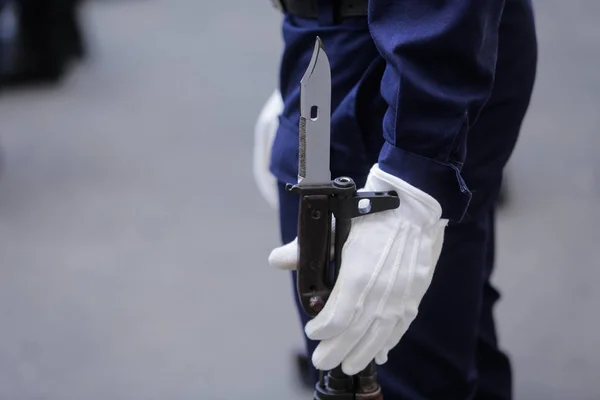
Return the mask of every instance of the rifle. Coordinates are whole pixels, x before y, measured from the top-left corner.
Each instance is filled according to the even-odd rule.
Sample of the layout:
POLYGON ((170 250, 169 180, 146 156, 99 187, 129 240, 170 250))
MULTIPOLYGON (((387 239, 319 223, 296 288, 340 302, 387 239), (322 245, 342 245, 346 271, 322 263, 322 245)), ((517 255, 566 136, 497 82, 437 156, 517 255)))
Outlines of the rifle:
MULTIPOLYGON (((331 69, 321 38, 317 37, 313 54, 306 72, 301 80, 300 97, 299 155, 298 184, 285 186, 287 190, 300 196, 298 226, 299 262, 297 272, 297 292, 304 312, 312 318, 321 311, 330 295, 341 266, 343 246, 350 232, 352 218, 396 208, 401 204, 396 192, 358 192, 354 181, 348 177, 338 177, 331 180, 330 159, 331 69), (332 216, 335 216, 335 235, 332 235, 332 216)), ((381 388, 378 383, 375 362, 371 362, 363 371, 353 376, 344 375, 340 365, 331 371, 319 371, 319 380, 314 389, 314 400, 382 400, 381 388)))

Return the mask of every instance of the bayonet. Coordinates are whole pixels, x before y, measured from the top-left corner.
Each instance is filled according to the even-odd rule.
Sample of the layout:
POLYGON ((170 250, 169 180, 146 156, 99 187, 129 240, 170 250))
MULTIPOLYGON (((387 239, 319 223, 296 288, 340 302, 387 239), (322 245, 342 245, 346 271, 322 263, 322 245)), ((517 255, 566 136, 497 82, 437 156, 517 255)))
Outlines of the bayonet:
MULTIPOLYGON (((331 71, 323 42, 317 37, 313 53, 306 72, 300 82, 300 110, 298 180, 296 185, 287 185, 287 190, 300 195, 298 227, 298 246, 297 291, 303 310, 310 316, 315 316, 324 306, 330 294, 342 264, 342 249, 350 231, 352 218, 399 207, 400 200, 395 192, 357 192, 353 178, 347 177, 331 178, 330 167, 331 71), (336 220, 335 235, 332 235, 332 216, 336 220)), ((353 377, 346 376, 339 367, 327 372, 320 370, 320 378, 315 388, 314 400, 382 400, 381 391, 376 379, 376 365, 372 362, 365 370, 353 377)))

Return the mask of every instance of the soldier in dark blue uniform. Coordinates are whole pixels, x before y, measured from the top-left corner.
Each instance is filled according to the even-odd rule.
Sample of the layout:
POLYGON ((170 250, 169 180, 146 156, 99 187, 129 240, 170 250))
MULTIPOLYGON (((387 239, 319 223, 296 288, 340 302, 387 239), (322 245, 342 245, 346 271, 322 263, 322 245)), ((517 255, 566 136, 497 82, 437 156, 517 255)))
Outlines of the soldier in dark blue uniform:
MULTIPOLYGON (((278 182, 281 234, 283 243, 291 243, 297 234, 298 197, 284 190, 285 183, 296 183, 297 177, 299 106, 299 84, 311 57, 317 35, 324 43, 332 69, 331 176, 351 176, 360 188, 366 184, 373 164, 394 181, 441 207, 440 219, 447 222, 443 237, 443 248, 428 289, 418 305, 418 313, 399 341, 394 341, 378 358, 380 382, 386 399, 464 400, 468 399, 511 400, 512 381, 510 361, 498 344, 493 312, 499 294, 490 282, 494 261, 494 232, 495 208, 501 185, 503 170, 513 150, 530 101, 536 73, 537 47, 531 0, 319 0, 288 0, 282 2, 284 50, 281 62, 279 88, 283 102, 271 155, 270 170, 278 182)), ((314 326, 308 329, 317 340, 307 339, 309 354, 313 354, 323 335, 314 326)), ((310 323, 300 311, 303 325, 310 323)))

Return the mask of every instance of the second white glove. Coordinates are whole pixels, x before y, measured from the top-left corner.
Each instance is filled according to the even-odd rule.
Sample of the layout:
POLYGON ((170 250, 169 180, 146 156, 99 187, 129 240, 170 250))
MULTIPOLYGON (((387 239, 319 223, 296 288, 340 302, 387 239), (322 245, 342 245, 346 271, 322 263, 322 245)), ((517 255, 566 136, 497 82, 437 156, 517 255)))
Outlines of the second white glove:
POLYGON ((277 180, 270 171, 271 151, 279 124, 278 118, 282 111, 283 107, 283 102, 279 90, 274 90, 264 105, 260 112, 254 127, 253 168, 253 173, 256 184, 262 196, 272 208, 278 209, 278 195, 277 180))
MULTIPOLYGON (((447 220, 441 218, 441 206, 434 198, 398 178, 383 171, 376 164, 371 170, 364 191, 396 191, 401 199, 399 208, 360 217, 353 219, 350 234, 343 248, 340 272, 330 297, 322 311, 306 325, 305 332, 309 338, 320 342, 312 356, 313 365, 320 370, 330 370, 341 364, 343 372, 348 375, 356 374, 366 367, 374 358, 378 365, 387 362, 387 353, 397 345, 417 314, 419 305, 429 286, 441 251, 447 220)), ((273 266, 284 269, 297 269, 297 240, 272 251, 268 262, 273 266)))

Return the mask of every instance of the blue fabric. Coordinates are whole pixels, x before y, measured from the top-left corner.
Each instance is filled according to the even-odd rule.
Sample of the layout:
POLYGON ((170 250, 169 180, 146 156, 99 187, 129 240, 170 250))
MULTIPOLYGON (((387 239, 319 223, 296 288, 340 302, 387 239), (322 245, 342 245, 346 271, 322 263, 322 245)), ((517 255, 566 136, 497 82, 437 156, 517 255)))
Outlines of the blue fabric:
MULTIPOLYGON (((320 20, 304 19, 285 14, 282 31, 285 46, 281 61, 279 83, 284 102, 284 109, 273 148, 271 170, 280 181, 295 182, 297 177, 299 106, 299 82, 310 60, 316 36, 323 40, 332 67, 332 126, 331 169, 351 169, 357 173, 377 162, 384 169, 432 195, 441 203, 445 218, 459 220, 464 217, 472 197, 472 185, 464 176, 463 170, 467 154, 467 139, 491 93, 496 78, 500 19, 507 8, 522 9, 525 14, 532 8, 529 0, 480 0, 377 0, 369 2, 369 17, 348 18, 338 22, 329 17, 330 7, 323 6, 320 20)), ((322 0, 321 4, 328 5, 332 0, 322 0)))
POLYGON ((387 63, 381 86, 381 93, 389 106, 383 120, 383 132, 387 143, 379 158, 381 168, 428 192, 441 203, 446 216, 453 219, 462 219, 470 200, 470 192, 459 173, 465 160, 467 131, 474 123, 492 91, 498 47, 498 32, 504 1, 496 0, 435 0, 419 1, 377 0, 369 3, 369 26, 374 41, 387 63))
MULTIPOLYGON (((413 38, 425 35, 424 31, 441 33, 454 30, 434 29, 438 17, 447 27, 450 17, 458 14, 449 11, 454 5, 472 17, 475 23, 464 20, 463 34, 482 35, 481 26, 496 26, 496 32, 487 32, 496 39, 465 39, 465 49, 447 47, 450 53, 472 54, 475 44, 491 40, 499 44, 494 59, 492 92, 487 101, 483 97, 485 83, 489 78, 488 62, 463 59, 464 67, 474 75, 472 81, 454 65, 444 70, 446 58, 440 48, 436 56, 425 57, 429 65, 420 70, 409 65, 407 75, 390 69, 379 55, 372 53, 372 43, 360 38, 368 21, 346 21, 356 29, 345 28, 338 34, 333 28, 287 17, 283 27, 287 37, 281 72, 285 110, 274 148, 272 169, 280 181, 280 218, 281 238, 284 243, 291 241, 297 234, 298 197, 285 191, 282 184, 296 180, 298 100, 297 83, 306 65, 295 67, 295 59, 305 64, 310 56, 316 33, 321 36, 334 66, 334 116, 332 123, 332 176, 348 175, 363 185, 371 163, 379 160, 388 170, 430 191, 444 204, 446 214, 454 216, 446 231, 444 247, 431 285, 420 306, 419 314, 400 343, 390 354, 389 361, 378 369, 385 399, 434 400, 510 400, 512 396, 512 373, 509 360, 498 345, 492 309, 500 296, 490 282, 494 261, 494 235, 495 205, 501 185, 503 170, 513 150, 528 107, 536 73, 537 49, 533 12, 528 0, 508 0, 504 3, 479 0, 477 8, 468 1, 401 1, 387 2, 371 0, 371 19, 375 21, 378 13, 402 11, 417 18, 410 10, 397 8, 396 3, 418 7, 439 16, 413 28, 413 38), (469 123, 456 129, 461 119, 443 118, 459 108, 461 95, 469 123), (401 97, 395 112, 383 98, 394 92, 401 97), (501 21, 495 22, 498 4, 503 5, 501 21), (336 70, 345 69, 345 79, 335 78, 336 70), (425 9, 421 4, 440 4, 436 9, 425 9), (402 90, 406 78, 410 91, 402 90), (420 107, 410 107, 412 97, 420 107), (400 113, 404 121, 393 120, 400 113), (450 74, 457 77, 455 88, 450 74)), ((390 40, 405 29, 396 26, 407 22, 398 16, 397 22, 389 18, 390 40)), ((310 355, 317 343, 306 339, 307 350, 310 355)), ((303 326, 307 321, 297 302, 300 319, 303 326)), ((411 64, 404 59, 396 65, 411 64)))

